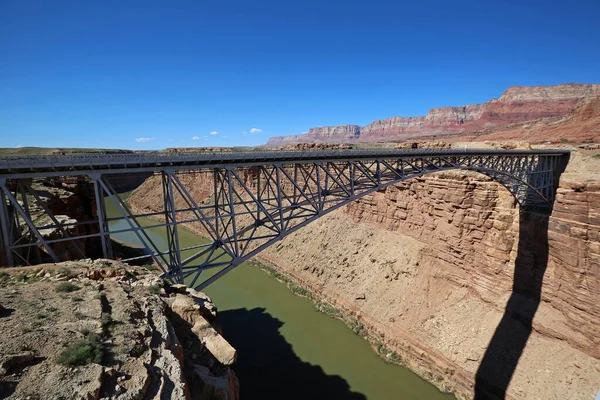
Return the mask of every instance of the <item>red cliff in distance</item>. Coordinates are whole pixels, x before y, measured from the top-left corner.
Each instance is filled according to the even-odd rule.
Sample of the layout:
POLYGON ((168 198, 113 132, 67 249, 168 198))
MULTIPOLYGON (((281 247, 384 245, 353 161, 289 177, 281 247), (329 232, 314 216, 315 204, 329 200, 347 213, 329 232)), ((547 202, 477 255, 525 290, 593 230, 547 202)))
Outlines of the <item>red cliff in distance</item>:
MULTIPOLYGON (((393 117, 382 120, 377 120, 363 127, 355 125, 347 125, 311 128, 307 133, 299 135, 271 137, 266 146, 277 146, 298 143, 313 142, 330 143, 402 141, 408 139, 430 136, 438 136, 452 134, 469 134, 511 127, 515 124, 552 118, 569 117, 575 112, 584 100, 600 96, 600 84, 576 84, 572 83, 553 86, 541 86, 531 87, 517 86, 508 88, 499 99, 492 99, 485 103, 454 107, 432 108, 426 116, 408 117, 393 117)), ((553 126, 562 121, 551 121, 553 126)), ((543 141, 544 137, 537 139, 543 141)))

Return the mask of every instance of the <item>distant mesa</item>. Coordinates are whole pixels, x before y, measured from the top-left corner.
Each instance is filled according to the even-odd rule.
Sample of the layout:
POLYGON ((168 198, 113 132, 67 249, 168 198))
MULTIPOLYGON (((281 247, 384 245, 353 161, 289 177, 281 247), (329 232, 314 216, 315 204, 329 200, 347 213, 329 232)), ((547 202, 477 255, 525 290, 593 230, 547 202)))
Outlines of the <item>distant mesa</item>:
MULTIPOLYGON (((573 140, 584 139, 600 139, 600 129, 580 129, 576 126, 570 126, 571 120, 582 107, 590 112, 590 102, 599 104, 600 84, 582 84, 571 83, 552 86, 516 86, 508 88, 499 99, 492 99, 482 104, 476 104, 454 107, 443 107, 430 109, 426 116, 406 117, 394 117, 374 121, 366 126, 348 125, 316 127, 301 135, 270 137, 266 146, 277 146, 301 143, 322 143, 387 142, 402 141, 414 138, 437 138, 441 136, 456 137, 471 137, 475 134, 487 136, 479 139, 495 139, 495 135, 506 139, 523 139, 532 141, 559 140, 562 136, 573 140), (552 135, 544 135, 541 131, 546 125, 552 128, 552 135), (564 131, 554 129, 558 125, 566 123, 564 131), (532 125, 523 126, 523 123, 537 122, 532 131, 532 125)), ((592 113, 595 118, 594 125, 600 128, 600 108, 592 104, 592 113)))

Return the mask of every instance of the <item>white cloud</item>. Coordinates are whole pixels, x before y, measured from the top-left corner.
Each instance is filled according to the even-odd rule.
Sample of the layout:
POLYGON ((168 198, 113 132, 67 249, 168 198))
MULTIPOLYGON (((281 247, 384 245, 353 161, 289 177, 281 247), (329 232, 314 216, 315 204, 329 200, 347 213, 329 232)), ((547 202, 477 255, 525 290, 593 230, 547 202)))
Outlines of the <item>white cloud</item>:
POLYGON ((194 136, 190 139, 195 140, 199 140, 200 139, 199 136, 194 136))
POLYGON ((208 140, 208 136, 203 136, 204 141, 205 140, 208 140))
POLYGON ((217 131, 214 131, 210 132, 210 135, 216 135, 219 133, 217 131))
POLYGON ((222 138, 226 139, 229 137, 227 136, 222 136, 222 138))
POLYGON ((135 139, 136 142, 147 142, 155 139, 153 138, 144 137, 140 137, 135 139))
POLYGON ((25 147, 22 145, 20 144, 15 147, 20 148, 25 147))
POLYGON ((262 132, 262 129, 256 128, 252 128, 250 131, 250 133, 255 134, 262 132))

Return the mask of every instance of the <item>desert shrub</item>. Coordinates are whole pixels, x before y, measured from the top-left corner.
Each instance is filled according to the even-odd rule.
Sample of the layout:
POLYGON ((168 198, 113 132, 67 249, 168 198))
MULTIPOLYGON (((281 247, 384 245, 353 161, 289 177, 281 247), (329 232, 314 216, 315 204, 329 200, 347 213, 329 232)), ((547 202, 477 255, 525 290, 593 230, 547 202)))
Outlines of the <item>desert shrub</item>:
POLYGON ((48 316, 47 314, 43 312, 40 312, 35 314, 35 319, 40 320, 46 319, 48 316))
POLYGON ((316 306, 317 311, 318 311, 335 318, 340 318, 342 315, 339 310, 336 309, 336 308, 329 304, 325 302, 317 301, 316 306))
POLYGON ((159 295, 161 291, 161 290, 160 286, 156 285, 150 285, 148 288, 148 292, 151 294, 155 295, 159 295))
POLYGON ((299 296, 306 297, 309 295, 309 292, 305 289, 299 286, 292 282, 290 282, 288 286, 290 290, 293 293, 299 296))
POLYGON ((568 143, 569 141, 570 140, 566 138, 562 138, 559 140, 563 143, 568 143))
POLYGON ((90 329, 86 328, 84 328, 80 330, 80 333, 85 336, 87 336, 91 334, 92 333, 90 329))
POLYGON ((8 281, 10 279, 10 275, 6 272, 4 271, 0 271, 0 282, 8 281))
POLYGON ((57 292, 61 292, 68 293, 76 291, 80 289, 80 287, 71 283, 67 282, 62 282, 56 287, 55 291, 57 292))
POLYGON ((58 357, 57 362, 62 365, 72 367, 86 365, 92 363, 101 363, 103 354, 103 351, 100 337, 95 334, 89 334, 83 339, 77 340, 69 345, 58 357))
POLYGON ((362 337, 365 333, 363 324, 361 323, 357 320, 352 320, 347 323, 348 327, 356 334, 362 337))

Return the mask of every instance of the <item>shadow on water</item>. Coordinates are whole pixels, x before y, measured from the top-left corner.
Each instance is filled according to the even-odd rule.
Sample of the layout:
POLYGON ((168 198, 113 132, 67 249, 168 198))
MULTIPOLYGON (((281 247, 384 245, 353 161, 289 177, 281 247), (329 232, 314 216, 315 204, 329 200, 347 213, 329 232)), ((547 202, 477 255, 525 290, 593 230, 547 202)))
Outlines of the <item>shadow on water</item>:
POLYGON ((240 381, 240 399, 324 399, 365 400, 367 396, 351 391, 347 382, 342 377, 328 375, 319 367, 302 361, 295 353, 292 347, 280 333, 283 323, 266 312, 264 308, 238 309, 219 312, 219 322, 227 333, 227 340, 238 350, 238 359, 234 369, 240 381))

